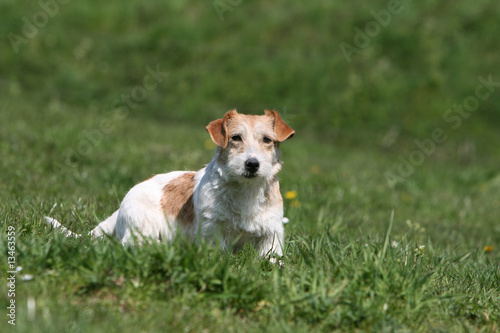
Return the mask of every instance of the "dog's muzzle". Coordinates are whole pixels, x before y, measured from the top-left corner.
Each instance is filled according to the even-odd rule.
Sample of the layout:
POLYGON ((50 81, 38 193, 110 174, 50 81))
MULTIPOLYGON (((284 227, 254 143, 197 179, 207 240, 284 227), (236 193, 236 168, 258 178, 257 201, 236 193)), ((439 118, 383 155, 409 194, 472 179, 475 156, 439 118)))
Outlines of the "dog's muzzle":
POLYGON ((252 157, 252 158, 247 159, 245 162, 245 171, 244 176, 247 178, 252 178, 257 176, 257 174, 260 164, 257 158, 252 157))

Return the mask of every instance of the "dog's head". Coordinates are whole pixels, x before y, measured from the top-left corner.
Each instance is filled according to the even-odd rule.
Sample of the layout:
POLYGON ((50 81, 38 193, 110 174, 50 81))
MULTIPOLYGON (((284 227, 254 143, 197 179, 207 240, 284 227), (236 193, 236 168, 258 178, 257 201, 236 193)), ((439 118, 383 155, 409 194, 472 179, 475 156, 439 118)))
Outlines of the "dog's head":
POLYGON ((240 114, 233 110, 226 113, 224 117, 210 123, 206 128, 215 144, 219 147, 218 157, 224 173, 233 180, 261 178, 268 180, 274 177, 281 170, 279 144, 293 136, 295 131, 282 120, 276 111, 265 110, 265 115, 261 116, 240 114))

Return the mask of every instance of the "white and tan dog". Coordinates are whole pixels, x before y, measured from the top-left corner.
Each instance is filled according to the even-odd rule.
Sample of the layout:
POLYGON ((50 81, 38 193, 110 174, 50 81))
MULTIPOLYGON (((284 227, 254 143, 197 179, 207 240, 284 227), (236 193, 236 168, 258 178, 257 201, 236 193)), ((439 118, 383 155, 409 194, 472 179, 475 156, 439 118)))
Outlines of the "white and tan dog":
MULTIPOLYGON (((220 242, 222 249, 240 250, 246 243, 254 244, 261 256, 282 255, 283 231, 283 202, 280 192, 277 175, 281 168, 279 144, 293 136, 295 131, 284 123, 276 111, 265 110, 265 115, 261 116, 238 114, 235 109, 226 113, 224 118, 213 121, 206 128, 217 147, 216 154, 210 163, 198 172, 178 171, 157 175, 133 187, 126 195, 117 211, 91 231, 90 235, 98 237, 104 234, 114 235, 125 244, 147 238, 167 241, 172 239, 179 232, 193 239, 199 236, 211 240, 220 242)), ((46 218, 48 223, 65 231, 67 235, 78 236, 67 229, 54 219, 46 218)))

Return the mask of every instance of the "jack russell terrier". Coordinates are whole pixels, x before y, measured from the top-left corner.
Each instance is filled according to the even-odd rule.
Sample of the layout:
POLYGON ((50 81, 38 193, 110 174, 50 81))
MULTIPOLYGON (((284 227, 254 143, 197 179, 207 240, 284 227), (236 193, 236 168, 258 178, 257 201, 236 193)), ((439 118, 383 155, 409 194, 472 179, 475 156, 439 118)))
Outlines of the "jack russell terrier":
MULTIPOLYGON (((88 233, 95 238, 106 234, 115 236, 124 244, 139 242, 146 239, 167 241, 172 239, 178 232, 194 240, 199 237, 220 243, 221 249, 239 250, 247 243, 253 244, 262 257, 273 255, 283 256, 283 202, 279 187, 277 175, 281 168, 279 144, 293 136, 295 131, 282 120, 276 111, 265 110, 265 115, 261 116, 239 114, 235 109, 226 113, 223 118, 211 122, 206 128, 217 147, 214 158, 207 166, 197 172, 185 171, 177 171, 157 175, 135 186, 127 193, 118 210, 88 233)), ((54 219, 46 217, 47 222, 55 228, 61 229, 68 236, 80 236, 70 231, 54 219)))

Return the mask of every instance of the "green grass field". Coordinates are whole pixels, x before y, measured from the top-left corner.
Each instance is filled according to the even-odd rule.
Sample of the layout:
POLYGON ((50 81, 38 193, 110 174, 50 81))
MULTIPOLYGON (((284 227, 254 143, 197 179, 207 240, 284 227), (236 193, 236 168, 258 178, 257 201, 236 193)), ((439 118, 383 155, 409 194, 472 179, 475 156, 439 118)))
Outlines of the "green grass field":
POLYGON ((500 62, 498 40, 500 3, 492 1, 322 1, 312 2, 218 1, 47 1, 7 0, 0 2, 0 230, 1 272, 0 299, 2 332, 488 332, 500 331, 500 62), (197 170, 210 161, 214 150, 204 127, 233 107, 244 113, 262 114, 265 108, 276 109, 296 132, 295 137, 282 145, 284 165, 280 177, 287 218, 284 269, 259 259, 251 246, 232 256, 206 244, 194 246, 179 238, 173 243, 124 248, 115 240, 68 239, 45 227, 43 215, 53 216, 73 230, 84 233, 115 211, 126 192, 135 184, 155 174, 175 170, 197 170), (13 284, 9 284, 11 255, 20 269, 13 284), (15 326, 9 324, 10 303, 15 300, 15 326))

